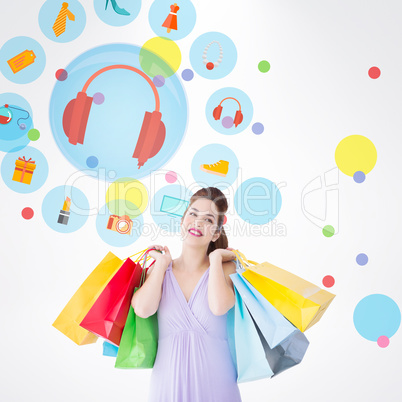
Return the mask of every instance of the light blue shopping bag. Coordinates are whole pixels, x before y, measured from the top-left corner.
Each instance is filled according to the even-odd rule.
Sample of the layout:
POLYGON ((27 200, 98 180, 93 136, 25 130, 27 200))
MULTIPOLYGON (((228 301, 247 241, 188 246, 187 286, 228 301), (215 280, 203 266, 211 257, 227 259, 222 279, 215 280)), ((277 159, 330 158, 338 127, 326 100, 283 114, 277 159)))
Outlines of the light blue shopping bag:
POLYGON ((236 300, 235 305, 228 313, 227 319, 228 341, 234 363, 237 370, 237 383, 245 382, 270 377, 274 374, 266 358, 264 349, 254 323, 238 292, 235 287, 235 294, 236 300))
POLYGON ((230 276, 237 291, 252 319, 264 350, 264 354, 269 364, 272 371, 276 375, 283 371, 300 363, 304 356, 309 344, 309 342, 304 334, 291 323, 262 296, 239 272, 230 276))
POLYGON ((104 356, 117 357, 118 347, 110 343, 111 342, 104 341, 103 344, 103 354, 104 356))

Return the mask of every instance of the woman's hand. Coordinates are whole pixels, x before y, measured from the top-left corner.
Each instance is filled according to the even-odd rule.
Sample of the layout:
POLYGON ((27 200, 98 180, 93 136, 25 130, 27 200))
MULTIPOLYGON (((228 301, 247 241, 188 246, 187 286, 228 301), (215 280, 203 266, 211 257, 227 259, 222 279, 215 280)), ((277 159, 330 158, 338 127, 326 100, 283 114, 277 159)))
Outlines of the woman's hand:
POLYGON ((221 262, 234 261, 235 261, 236 257, 235 253, 232 252, 233 248, 229 248, 224 249, 220 248, 213 251, 209 254, 209 258, 211 259, 216 258, 220 259, 221 262))
POLYGON ((155 261, 155 264, 161 265, 165 268, 167 268, 172 260, 172 258, 169 250, 167 246, 154 245, 147 248, 150 249, 155 249, 148 252, 147 254, 152 257, 155 261))

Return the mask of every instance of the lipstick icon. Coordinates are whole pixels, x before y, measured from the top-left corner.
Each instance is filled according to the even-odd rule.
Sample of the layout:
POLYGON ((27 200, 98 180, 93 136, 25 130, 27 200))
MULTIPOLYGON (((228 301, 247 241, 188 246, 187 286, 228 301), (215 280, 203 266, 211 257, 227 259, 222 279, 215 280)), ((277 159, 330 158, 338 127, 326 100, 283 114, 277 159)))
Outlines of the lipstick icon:
POLYGON ((58 223, 61 224, 67 225, 69 220, 70 212, 71 199, 68 197, 67 196, 64 202, 62 210, 61 209, 58 218, 58 223))

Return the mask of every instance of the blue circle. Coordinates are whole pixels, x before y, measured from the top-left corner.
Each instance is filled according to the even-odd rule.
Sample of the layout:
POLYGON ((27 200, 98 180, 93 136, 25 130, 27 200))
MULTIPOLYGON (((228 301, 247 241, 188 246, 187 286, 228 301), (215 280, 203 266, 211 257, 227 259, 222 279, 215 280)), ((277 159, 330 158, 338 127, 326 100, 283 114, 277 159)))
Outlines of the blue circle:
POLYGON ((236 179, 238 174, 239 164, 237 157, 230 148, 220 144, 209 144, 197 151, 193 158, 191 166, 192 173, 195 180, 201 187, 216 187, 222 190, 233 184, 236 179), (228 169, 225 177, 212 172, 216 169, 219 174, 220 167, 227 164, 224 162, 228 162, 228 169), (220 161, 220 160, 224 161, 218 165, 212 166, 220 161), (202 164, 204 170, 201 169, 202 164), (204 165, 210 165, 209 167, 204 165))
MULTIPOLYGON (((205 78, 212 79, 217 79, 225 77, 232 71, 236 64, 237 58, 237 50, 232 40, 227 36, 218 32, 208 32, 197 38, 192 45, 190 51, 190 61, 193 68, 198 74, 205 78), (223 53, 222 60, 219 65, 211 70, 208 70, 204 62, 203 55, 208 45, 215 40, 220 43, 223 53)), ((220 54, 220 46, 216 43, 214 43, 207 49, 206 60, 213 63, 218 61, 220 54)))
POLYGON ((264 129, 264 127, 262 123, 257 122, 252 125, 252 132, 257 135, 258 135, 262 133, 263 133, 264 129))
POLYGON ((176 15, 170 14, 171 10, 170 6, 175 3, 170 0, 157 0, 152 3, 149 12, 149 22, 152 29, 157 36, 169 38, 174 41, 184 38, 193 30, 196 20, 196 11, 191 1, 187 1, 178 3, 179 9, 176 13, 176 15), (170 23, 172 19, 177 19, 177 30, 172 29, 167 33, 167 27, 162 26, 166 20, 166 25, 172 26, 170 23))
POLYGON ((88 167, 90 168, 94 168, 98 166, 99 161, 97 160, 99 159, 94 156, 89 156, 91 157, 88 157, 86 162, 88 167))
POLYGON ((141 7, 141 0, 135 0, 137 1, 129 0, 94 0, 94 5, 95 11, 99 18, 104 22, 109 25, 114 26, 123 26, 128 24, 132 22, 138 15, 140 11, 141 7))
POLYGON ((81 4, 76 0, 69 0, 67 10, 71 12, 74 17, 69 18, 66 15, 65 19, 64 32, 57 29, 58 24, 57 24, 54 32, 53 27, 62 8, 62 1, 47 0, 42 6, 39 12, 39 25, 44 35, 49 39, 55 42, 64 43, 69 42, 80 36, 84 29, 86 24, 86 16, 85 11, 81 4))
POLYGON ((30 141, 27 134, 33 126, 32 115, 32 110, 30 105, 22 96, 12 93, 4 93, 0 95, 0 109, 4 107, 7 103, 9 105, 12 116, 12 120, 6 124, 0 124, 0 151, 7 152, 24 148, 30 141))
POLYGON ((125 69, 117 69, 106 71, 91 82, 87 90, 88 97, 100 91, 105 97, 105 101, 100 105, 92 105, 90 111, 83 144, 73 145, 65 133, 63 125, 63 113, 68 103, 77 96, 89 78, 103 67, 118 64, 124 64, 141 69, 139 62, 140 47, 124 44, 113 44, 95 48, 81 55, 67 67, 68 77, 66 81, 56 81, 50 102, 50 121, 53 135, 61 151, 78 170, 87 169, 86 159, 94 154, 102 164, 93 169, 99 174, 113 171, 113 178, 128 177, 139 179, 160 168, 170 160, 181 145, 187 125, 187 103, 185 94, 179 79, 176 75, 169 77, 163 87, 156 89, 160 99, 160 110, 166 130, 166 135, 162 146, 155 156, 151 157, 139 168, 138 157, 133 157, 146 112, 152 113, 155 109, 155 98, 150 84, 139 74, 125 69))
POLYGON ((182 71, 182 79, 186 81, 190 81, 192 80, 194 76, 194 72, 190 69, 186 69, 182 71))
POLYGON ((43 72, 46 62, 45 52, 39 43, 35 40, 28 37, 21 36, 19 37, 15 37, 7 41, 0 50, 0 70, 7 79, 15 83, 22 84, 30 83, 38 78, 43 72), (24 66, 22 69, 19 69, 19 65, 24 66), (10 64, 14 67, 14 73, 10 65, 10 64))
POLYGON ((185 187, 175 184, 171 184, 160 189, 154 196, 151 201, 151 215, 157 225, 164 231, 171 233, 180 233, 181 218, 189 203, 192 193, 185 187))
MULTIPOLYGON (((117 214, 114 217, 110 210, 113 208, 109 208, 109 204, 113 204, 114 207, 117 200, 113 200, 112 202, 108 203, 101 208, 96 219, 96 228, 99 235, 104 242, 112 246, 121 247, 129 246, 139 239, 142 233, 143 227, 143 216, 136 206, 128 200, 120 200, 124 206, 124 211, 128 210, 135 211, 129 217, 132 222, 131 232, 126 234, 118 232, 112 229, 108 229, 109 223, 118 221, 118 217, 123 217, 117 214)), ((111 227, 113 227, 112 223, 111 227)))
POLYGON ((39 189, 46 181, 48 174, 48 164, 44 155, 38 150, 32 147, 28 146, 21 150, 7 153, 3 159, 1 166, 1 174, 4 182, 10 189, 18 193, 31 193, 39 189), (16 161, 24 157, 27 162, 30 159, 35 162, 35 168, 32 174, 26 168, 24 172, 17 169, 21 169, 20 163, 16 166, 16 161), (23 181, 25 176, 31 178, 30 184, 18 181, 22 177, 23 181))
POLYGON ((366 177, 364 172, 360 171, 358 171, 354 173, 353 178, 356 183, 360 183, 364 182, 366 177))
POLYGON ((45 222, 49 227, 57 232, 64 233, 71 233, 76 231, 82 227, 86 222, 90 212, 89 203, 84 193, 76 187, 66 185, 54 188, 44 197, 42 204, 42 215, 45 222), (63 209, 67 196, 71 201, 69 211, 63 209))
POLYGON ((401 322, 401 313, 397 304, 388 296, 380 294, 372 294, 362 299, 357 305, 354 311, 353 318, 354 325, 359 334, 366 339, 372 341, 376 341, 381 335, 390 338, 397 332, 401 322))
POLYGON ((361 253, 357 255, 356 260, 357 263, 362 266, 367 264, 368 260, 368 256, 366 254, 362 253, 361 253))
POLYGON ((234 205, 238 215, 246 222, 250 224, 263 225, 273 220, 279 214, 282 204, 282 197, 278 188, 274 183, 267 179, 262 177, 255 177, 247 180, 240 185, 235 194, 234 205))
POLYGON ((242 91, 236 88, 227 87, 218 90, 211 95, 206 105, 206 116, 209 123, 212 128, 221 134, 230 135, 238 134, 247 128, 252 121, 253 113, 253 106, 249 97, 242 91), (234 119, 237 111, 240 110, 239 104, 234 99, 224 99, 229 97, 234 98, 240 103, 243 120, 239 125, 227 128, 222 125, 222 120, 228 115, 234 119), (218 119, 214 115, 214 110, 221 104, 222 108, 221 115, 218 119))

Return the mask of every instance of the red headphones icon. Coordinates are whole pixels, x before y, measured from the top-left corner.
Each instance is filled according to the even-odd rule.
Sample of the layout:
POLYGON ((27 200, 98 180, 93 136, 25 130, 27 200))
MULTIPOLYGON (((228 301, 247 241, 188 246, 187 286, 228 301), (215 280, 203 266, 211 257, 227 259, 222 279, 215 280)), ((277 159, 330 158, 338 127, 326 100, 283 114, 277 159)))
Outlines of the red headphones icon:
POLYGON ((134 67, 127 65, 110 65, 99 70, 90 77, 85 84, 82 91, 77 93, 77 97, 69 102, 64 110, 63 119, 63 129, 68 138, 70 143, 74 145, 78 143, 83 144, 88 120, 93 98, 86 94, 88 87, 95 78, 104 72, 114 69, 126 69, 137 73, 143 77, 150 85, 153 91, 155 98, 155 110, 151 113, 146 110, 141 129, 132 158, 138 158, 138 168, 144 165, 147 160, 157 154, 164 143, 166 131, 165 126, 161 119, 162 115, 160 111, 160 100, 156 87, 150 78, 142 71, 134 67))
POLYGON ((240 102, 236 99, 232 97, 227 97, 222 100, 219 105, 215 108, 213 112, 213 116, 216 120, 220 120, 223 108, 222 106, 221 106, 224 101, 228 99, 232 99, 236 101, 237 102, 239 106, 239 110, 237 110, 233 121, 236 128, 243 120, 243 115, 241 111, 241 106, 240 102))

